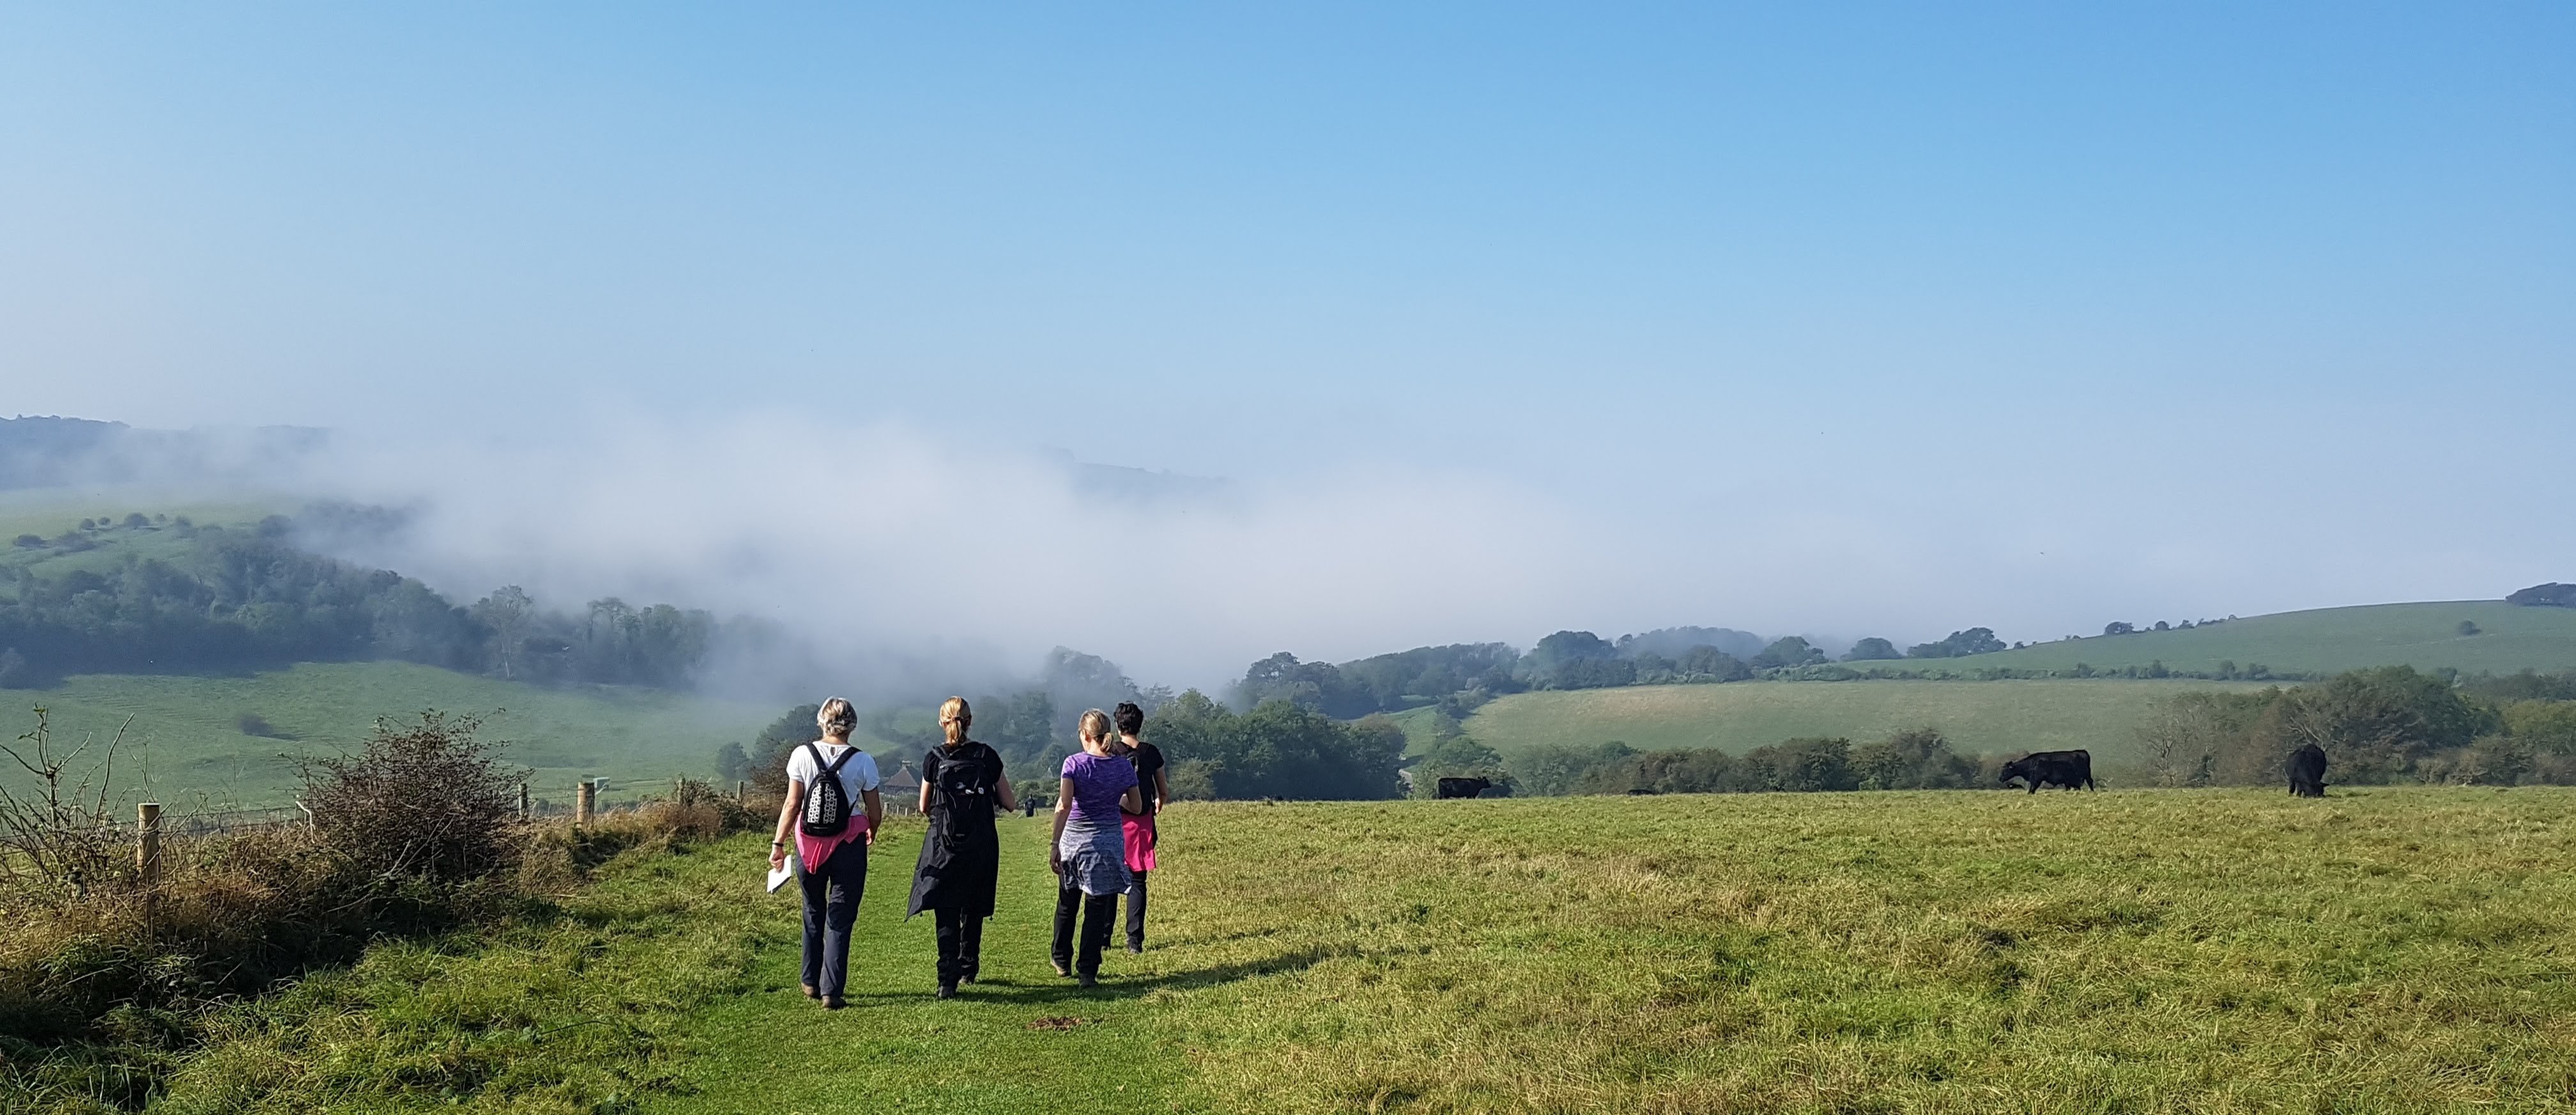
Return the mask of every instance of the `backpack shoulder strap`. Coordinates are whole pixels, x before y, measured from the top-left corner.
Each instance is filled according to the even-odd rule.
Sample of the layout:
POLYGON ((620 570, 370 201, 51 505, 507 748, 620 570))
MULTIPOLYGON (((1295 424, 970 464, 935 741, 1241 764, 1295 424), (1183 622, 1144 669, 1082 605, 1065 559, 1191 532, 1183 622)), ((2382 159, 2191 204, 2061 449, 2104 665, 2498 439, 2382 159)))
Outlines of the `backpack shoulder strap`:
POLYGON ((811 754, 814 763, 818 771, 826 769, 815 743, 809 741, 800 747, 811 754))
POLYGON ((842 755, 832 762, 827 768, 836 778, 842 766, 858 753, 858 749, 853 745, 845 745, 845 749, 842 755))

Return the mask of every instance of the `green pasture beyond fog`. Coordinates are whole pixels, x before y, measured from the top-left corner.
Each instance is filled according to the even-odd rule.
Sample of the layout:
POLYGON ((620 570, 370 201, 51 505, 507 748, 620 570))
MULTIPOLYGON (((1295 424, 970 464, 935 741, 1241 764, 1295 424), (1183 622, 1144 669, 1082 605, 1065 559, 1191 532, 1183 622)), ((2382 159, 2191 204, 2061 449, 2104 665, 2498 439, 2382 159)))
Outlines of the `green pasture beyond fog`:
MULTIPOLYGON (((565 802, 582 777, 610 777, 612 801, 667 786, 672 776, 711 777, 716 750, 725 742, 747 740, 778 711, 654 690, 598 686, 541 688, 405 662, 320 663, 239 676, 80 675, 45 689, 0 689, 0 726, 10 738, 33 727, 32 705, 49 707, 57 746, 74 746, 85 736, 105 741, 132 717, 114 775, 121 799, 158 798, 174 808, 260 808, 289 805, 296 785, 296 757, 355 751, 379 717, 407 717, 427 709, 485 718, 484 738, 508 741, 507 761, 532 768, 536 795, 565 802), (274 736, 247 735, 241 728, 245 714, 263 719, 274 736)), ((24 771, 6 771, 12 787, 24 784, 24 771)))
POLYGON ((2258 663, 2277 673, 2328 674, 2375 666, 2408 665, 2427 672, 2447 668, 2466 673, 2508 674, 2527 669, 2549 672, 2576 670, 2576 608, 2516 606, 2489 600, 2382 604, 2260 615, 2187 630, 2149 631, 2054 642, 1952 660, 1905 660, 1852 664, 1857 668, 1883 670, 1953 669, 1965 673, 1982 669, 2068 671, 2081 664, 2100 670, 2161 663, 2170 670, 2214 675, 2231 661, 2240 671, 2258 663), (2474 625, 2476 634, 2462 634, 2462 623, 2474 625))
POLYGON ((795 992, 795 907, 757 888, 763 837, 751 833, 674 858, 642 859, 562 913, 481 944, 382 945, 363 963, 247 1010, 159 1108, 173 1112, 413 1109, 444 1103, 531 1112, 1026 1111, 1635 1111, 1946 1112, 2565 1111, 2576 1093, 2575 789, 2344 790, 2319 801, 2253 791, 2112 791, 2095 794, 1875 793, 1317 804, 1182 804, 1168 815, 1147 954, 1110 957, 1103 990, 1081 993, 1047 971, 1043 820, 1008 819, 1001 914, 987 934, 985 982, 951 1003, 932 1000, 932 926, 900 916, 917 831, 899 822, 881 849, 859 923, 850 1010, 826 1014, 795 992))
POLYGON ((55 577, 71 571, 104 569, 131 556, 144 559, 169 559, 184 553, 188 543, 163 520, 138 528, 121 525, 128 515, 139 514, 156 521, 185 516, 199 526, 244 526, 292 508, 294 502, 281 498, 218 501, 150 498, 129 492, 73 493, 52 491, 0 493, 0 570, 31 569, 40 576, 55 577), (50 540, 75 530, 84 518, 109 525, 88 535, 94 548, 68 551, 60 548, 25 548, 13 544, 19 536, 31 534, 50 540))
POLYGON ((1530 692, 1503 696, 1483 706, 1463 725, 1469 735, 1505 753, 1537 745, 1593 745, 1616 739, 1640 750, 1715 747, 1734 754, 1800 736, 1838 736, 1865 742, 1924 725, 1939 728, 1963 755, 2086 747, 2101 763, 2117 766, 2136 748, 2135 733, 2158 700, 2191 690, 2261 688, 2257 685, 2195 681, 2064 680, 1995 682, 1867 680, 1840 682, 1749 682, 1530 692))

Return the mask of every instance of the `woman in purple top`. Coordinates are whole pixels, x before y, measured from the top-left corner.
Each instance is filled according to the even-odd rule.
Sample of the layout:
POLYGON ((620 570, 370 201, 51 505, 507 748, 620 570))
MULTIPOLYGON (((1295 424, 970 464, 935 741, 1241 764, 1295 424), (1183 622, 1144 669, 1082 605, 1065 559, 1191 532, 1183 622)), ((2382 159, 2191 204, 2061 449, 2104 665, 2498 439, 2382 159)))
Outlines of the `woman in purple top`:
POLYGON ((1060 877, 1051 956, 1058 975, 1077 975, 1082 987, 1095 987, 1102 953, 1111 933, 1117 899, 1130 885, 1124 853, 1121 818, 1123 811, 1142 811, 1143 801, 1134 764, 1110 752, 1111 721, 1106 714, 1096 708, 1083 713, 1079 727, 1082 751, 1068 757, 1063 764, 1054 814, 1054 839, 1050 846, 1050 866, 1060 877), (1081 910, 1080 952, 1075 956, 1073 934, 1076 907, 1081 910))

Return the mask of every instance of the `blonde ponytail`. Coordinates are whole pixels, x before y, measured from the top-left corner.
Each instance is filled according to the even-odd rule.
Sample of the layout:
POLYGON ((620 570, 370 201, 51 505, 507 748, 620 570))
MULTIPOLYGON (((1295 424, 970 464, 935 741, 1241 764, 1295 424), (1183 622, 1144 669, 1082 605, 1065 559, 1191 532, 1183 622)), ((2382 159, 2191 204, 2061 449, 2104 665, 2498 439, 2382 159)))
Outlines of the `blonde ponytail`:
POLYGON ((952 696, 939 707, 939 723, 945 735, 945 747, 954 748, 967 741, 972 715, 968 702, 962 697, 952 696))

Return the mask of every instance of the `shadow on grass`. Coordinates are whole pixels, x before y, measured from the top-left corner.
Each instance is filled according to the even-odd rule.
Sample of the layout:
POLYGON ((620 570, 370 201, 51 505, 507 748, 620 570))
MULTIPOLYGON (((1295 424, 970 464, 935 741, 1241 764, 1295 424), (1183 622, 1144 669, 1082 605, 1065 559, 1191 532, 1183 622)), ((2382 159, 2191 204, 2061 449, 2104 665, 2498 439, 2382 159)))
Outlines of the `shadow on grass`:
MULTIPOLYGON (((1070 979, 1029 983, 999 980, 984 981, 961 988, 960 1001, 1029 1006, 1069 1002, 1094 1002, 1132 999, 1160 989, 1185 990, 1217 986, 1252 978, 1302 971, 1332 959, 1359 955, 1361 950, 1350 946, 1311 947, 1261 959, 1137 977, 1103 976, 1100 985, 1086 990, 1070 979)), ((932 999, 927 990, 896 992, 869 992, 848 994, 845 1000, 852 1005, 914 1003, 932 999)))

